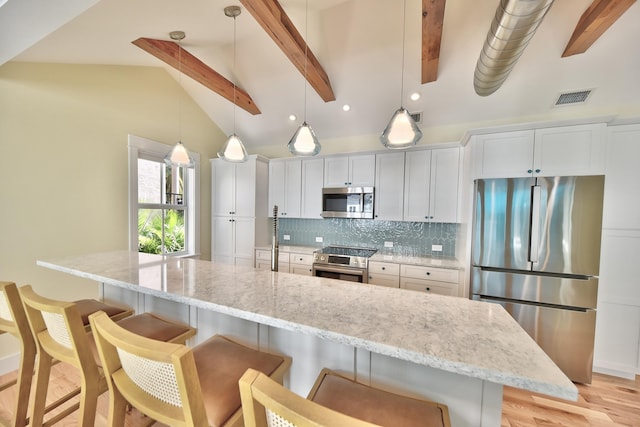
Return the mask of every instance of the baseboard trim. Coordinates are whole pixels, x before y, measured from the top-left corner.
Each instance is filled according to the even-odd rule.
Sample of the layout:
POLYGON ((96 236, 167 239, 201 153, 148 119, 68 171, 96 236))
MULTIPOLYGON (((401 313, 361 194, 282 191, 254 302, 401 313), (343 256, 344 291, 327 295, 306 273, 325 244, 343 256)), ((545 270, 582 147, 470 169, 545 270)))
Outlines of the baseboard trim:
POLYGON ((0 376, 16 370, 19 368, 20 360, 20 352, 0 358, 0 376))
POLYGON ((612 366, 612 365, 605 366, 601 365, 593 365, 593 371, 599 373, 618 377, 633 380, 635 379, 636 375, 635 369, 632 367, 612 366))

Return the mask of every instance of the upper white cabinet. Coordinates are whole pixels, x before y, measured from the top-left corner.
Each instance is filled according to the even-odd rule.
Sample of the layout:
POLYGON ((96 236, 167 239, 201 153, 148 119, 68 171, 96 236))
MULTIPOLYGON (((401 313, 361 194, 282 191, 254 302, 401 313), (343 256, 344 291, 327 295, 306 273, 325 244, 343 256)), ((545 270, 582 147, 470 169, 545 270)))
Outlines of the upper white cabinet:
POLYGON ((301 212, 300 216, 303 218, 322 219, 321 215, 322 211, 322 192, 324 172, 324 159, 319 158, 315 159, 306 159, 302 160, 302 182, 301 205, 301 212))
POLYGON ((256 191, 257 169, 263 170, 261 178, 266 186, 267 179, 266 174, 267 162, 254 155, 249 157, 248 161, 243 163, 235 163, 227 162, 221 159, 212 159, 212 211, 212 215, 234 215, 250 217, 256 216, 256 197, 260 196, 256 191))
POLYGON ((369 155, 357 155, 329 157, 325 158, 324 163, 324 187, 330 187, 359 186, 374 186, 375 180, 375 154, 369 155))
POLYGON ((603 228, 628 229, 640 230, 640 168, 638 164, 640 157, 640 125, 634 125, 614 126, 609 128, 608 143, 607 167, 605 185, 605 197, 603 213, 603 228))
POLYGON ((457 210, 459 178, 460 148, 455 148, 439 149, 407 152, 405 156, 404 214, 404 220, 422 222, 426 221, 452 223, 457 222, 457 210))
POLYGON ((274 160, 269 163, 269 192, 268 215, 273 217, 273 209, 274 205, 278 206, 278 215, 283 217, 294 218, 300 217, 301 213, 301 202, 302 164, 300 159, 288 159, 286 160, 274 160))
POLYGON ((606 124, 595 124, 555 127, 481 135, 476 135, 473 150, 476 178, 489 178, 543 176, 603 174, 605 169, 606 124))
POLYGON ((405 152, 394 152, 392 153, 386 153, 376 154, 374 209, 374 218, 379 220, 398 221, 403 221, 404 179, 404 172, 405 152))

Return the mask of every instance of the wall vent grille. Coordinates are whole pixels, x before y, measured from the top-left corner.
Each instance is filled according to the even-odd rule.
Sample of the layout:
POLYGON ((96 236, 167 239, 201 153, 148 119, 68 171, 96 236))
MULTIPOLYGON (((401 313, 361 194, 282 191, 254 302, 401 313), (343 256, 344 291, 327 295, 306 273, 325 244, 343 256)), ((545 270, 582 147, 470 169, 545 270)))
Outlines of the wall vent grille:
POLYGON ((587 100, 592 92, 589 88, 588 90, 583 90, 570 92, 566 92, 562 93, 558 96, 554 105, 557 106, 573 105, 586 103, 587 100))
POLYGON ((414 121, 415 123, 420 124, 422 123, 422 120, 423 112, 410 112, 409 114, 414 121))

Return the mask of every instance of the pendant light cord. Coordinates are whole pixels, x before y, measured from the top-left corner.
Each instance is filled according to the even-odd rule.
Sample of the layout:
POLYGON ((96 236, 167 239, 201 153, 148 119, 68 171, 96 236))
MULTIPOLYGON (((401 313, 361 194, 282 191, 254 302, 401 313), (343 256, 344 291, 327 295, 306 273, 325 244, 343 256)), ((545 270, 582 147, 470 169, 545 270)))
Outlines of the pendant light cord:
MULTIPOLYGON (((179 115, 179 136, 178 141, 182 142, 181 141, 182 131, 182 94, 178 95, 180 96, 178 105, 179 115)), ((178 42, 179 53, 178 57, 179 61, 179 65, 178 69, 179 73, 178 80, 180 88, 182 88, 182 84, 181 83, 182 78, 181 65, 182 67, 181 54, 182 50, 181 43, 182 39, 181 38, 178 42)))
POLYGON ((234 74, 233 93, 233 133, 235 136, 236 130, 236 85, 235 80, 237 79, 236 70, 236 16, 234 16, 234 35, 233 58, 233 66, 234 74))
POLYGON ((307 111, 307 62, 308 40, 307 42, 308 34, 308 0, 306 0, 305 9, 305 51, 304 74, 304 118, 303 122, 306 123, 307 111))
POLYGON ((404 0, 403 5, 403 26, 402 49, 401 73, 401 82, 400 101, 400 105, 403 109, 403 101, 404 79, 405 46, 406 30, 406 0, 404 0))

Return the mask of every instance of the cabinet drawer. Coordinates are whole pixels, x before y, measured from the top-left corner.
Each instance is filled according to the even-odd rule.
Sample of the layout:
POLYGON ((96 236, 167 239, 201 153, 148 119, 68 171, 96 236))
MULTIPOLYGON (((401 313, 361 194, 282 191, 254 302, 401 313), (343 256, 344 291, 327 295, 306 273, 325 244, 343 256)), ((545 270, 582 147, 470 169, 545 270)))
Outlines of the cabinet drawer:
POLYGON ((313 255, 311 254, 304 254, 290 253, 289 256, 289 262, 295 264, 301 264, 311 266, 313 262, 313 255))
POLYGON ((310 276, 312 275, 312 269, 311 265, 307 265, 297 264, 291 263, 289 266, 289 272, 295 274, 310 276))
POLYGON ((371 274, 379 274, 392 275, 399 276, 400 265, 395 263, 388 263, 371 261, 368 265, 368 272, 371 274))
POLYGON ((400 280, 400 287, 407 290, 418 291, 449 296, 458 296, 457 288, 457 284, 453 284, 449 285, 443 282, 439 282, 435 281, 402 277, 400 280))
POLYGON ((401 277, 420 279, 425 279, 431 281, 448 282, 457 284, 459 280, 459 271, 454 269, 448 269, 408 265, 401 265, 401 277))
POLYGON ((271 251, 265 250, 256 250, 256 260, 266 260, 270 261, 271 259, 271 251))
POLYGON ((368 283, 374 285, 390 287, 395 288, 399 288, 400 283, 399 276, 395 275, 379 274, 370 272, 369 274, 368 283))

